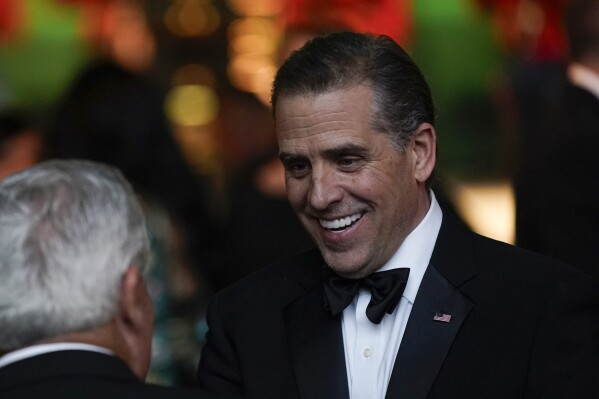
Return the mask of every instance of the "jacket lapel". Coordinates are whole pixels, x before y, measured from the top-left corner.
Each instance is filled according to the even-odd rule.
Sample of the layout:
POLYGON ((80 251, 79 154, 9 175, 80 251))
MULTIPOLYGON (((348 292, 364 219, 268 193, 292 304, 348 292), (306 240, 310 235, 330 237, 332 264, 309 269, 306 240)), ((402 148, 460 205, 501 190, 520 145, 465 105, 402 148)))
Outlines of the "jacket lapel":
POLYGON ((429 265, 421 284, 397 355, 386 395, 387 399, 398 397, 404 399, 421 399, 426 398, 454 339, 466 317, 474 305, 448 282, 433 266, 429 265), (437 314, 444 320, 434 321, 437 314), (450 315, 449 320, 440 315, 450 315))
POLYGON ((318 399, 345 399, 349 398, 341 323, 341 315, 333 318, 323 307, 323 290, 318 278, 318 283, 313 285, 305 294, 286 307, 285 312, 291 358, 301 398, 318 399))
POLYGON ((472 232, 449 211, 444 209, 443 221, 428 268, 421 283, 396 359, 387 391, 386 398, 399 397, 403 399, 425 399, 430 390, 452 344, 462 324, 475 305, 459 290, 460 285, 476 277, 476 266, 473 260, 472 232), (437 313, 450 315, 451 319, 447 322, 433 320, 437 313))

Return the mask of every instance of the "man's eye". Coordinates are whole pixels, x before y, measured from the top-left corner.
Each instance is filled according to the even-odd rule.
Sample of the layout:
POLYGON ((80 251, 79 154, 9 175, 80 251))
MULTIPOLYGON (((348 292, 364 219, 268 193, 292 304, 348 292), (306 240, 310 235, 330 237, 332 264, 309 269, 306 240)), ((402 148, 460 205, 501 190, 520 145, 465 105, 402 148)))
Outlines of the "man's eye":
POLYGON ((304 170, 306 167, 306 165, 305 164, 301 164, 297 163, 290 166, 291 170, 298 171, 304 170))
POLYGON ((338 164, 340 168, 353 170, 353 169, 358 167, 360 163, 360 159, 355 157, 345 157, 338 160, 338 164))
POLYGON ((309 167, 308 164, 301 162, 294 162, 286 165, 286 169, 289 174, 294 177, 299 177, 307 173, 309 167))

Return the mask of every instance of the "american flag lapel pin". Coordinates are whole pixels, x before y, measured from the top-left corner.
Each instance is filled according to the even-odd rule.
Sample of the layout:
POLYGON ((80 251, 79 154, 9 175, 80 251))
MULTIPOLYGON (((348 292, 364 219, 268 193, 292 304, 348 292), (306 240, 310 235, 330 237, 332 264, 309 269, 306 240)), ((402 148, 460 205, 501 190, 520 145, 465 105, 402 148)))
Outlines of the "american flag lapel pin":
POLYGON ((451 321, 452 316, 449 314, 444 313, 440 312, 437 312, 433 318, 434 321, 448 323, 451 321))

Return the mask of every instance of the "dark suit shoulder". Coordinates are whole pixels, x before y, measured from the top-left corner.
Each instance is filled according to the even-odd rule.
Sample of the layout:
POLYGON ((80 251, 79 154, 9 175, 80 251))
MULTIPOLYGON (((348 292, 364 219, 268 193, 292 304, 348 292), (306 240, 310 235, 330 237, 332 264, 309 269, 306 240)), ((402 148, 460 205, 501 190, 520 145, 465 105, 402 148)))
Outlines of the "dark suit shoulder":
POLYGON ((209 394, 197 389, 161 386, 134 382, 124 384, 88 377, 76 379, 65 379, 40 382, 8 390, 0 390, 0 399, 43 399, 49 398, 62 399, 80 398, 91 399, 104 399, 108 398, 115 399, 233 399, 239 397, 230 395, 219 395, 209 394))
POLYGON ((477 234, 447 218, 443 223, 431 261, 432 265, 455 286, 472 295, 486 296, 495 291, 501 292, 500 297, 511 294, 513 299, 525 293, 533 293, 540 298, 542 293, 554 292, 558 286, 566 286, 570 284, 592 285, 591 277, 574 267, 555 259, 477 234))
POLYGON ((209 327, 198 370, 198 382, 200 386, 215 392, 243 393, 251 397, 291 397, 288 392, 295 392, 293 383, 281 385, 281 381, 293 381, 292 370, 288 361, 289 355, 286 340, 288 331, 284 321, 285 307, 303 295, 320 281, 323 261, 317 250, 311 250, 301 254, 271 265, 237 282, 215 295, 209 305, 206 318, 209 327), (264 381, 275 381, 271 386, 264 381))
MULTIPOLYGON (((12 363, 0 368, 0 399, 72 398, 103 399, 109 397, 113 399, 156 399, 160 398, 179 399, 195 398, 216 399, 216 397, 204 395, 201 391, 184 388, 178 388, 147 384, 138 379, 121 359, 116 357, 94 352, 75 350, 64 350, 38 355, 12 363)), ((225 395, 218 398, 226 399, 225 395)))
POLYGON ((532 251, 515 246, 473 233, 478 237, 475 240, 475 256, 479 259, 489 259, 485 262, 481 262, 481 271, 500 272, 510 271, 523 278, 527 276, 546 283, 558 281, 582 279, 586 280, 591 277, 580 270, 566 263, 554 258, 532 251))

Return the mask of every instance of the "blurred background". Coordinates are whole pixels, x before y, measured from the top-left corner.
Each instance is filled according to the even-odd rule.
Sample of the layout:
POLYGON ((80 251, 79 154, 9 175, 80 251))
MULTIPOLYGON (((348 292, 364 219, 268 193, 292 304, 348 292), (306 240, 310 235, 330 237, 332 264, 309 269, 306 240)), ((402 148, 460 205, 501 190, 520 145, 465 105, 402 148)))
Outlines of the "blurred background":
POLYGON ((507 242, 514 243, 515 210, 513 184, 523 126, 532 117, 535 91, 566 59, 561 18, 564 0, 131 0, 0 0, 0 176, 49 157, 90 158, 119 166, 138 191, 148 215, 155 265, 150 286, 158 310, 151 381, 183 386, 192 380, 205 329, 203 310, 210 295, 265 264, 311 245, 286 204, 282 171, 276 159, 276 141, 269 106, 270 82, 283 57, 314 34, 342 29, 388 34, 407 49, 421 68, 431 85, 438 112, 437 128, 439 140, 438 188, 466 223, 480 233, 507 242))

